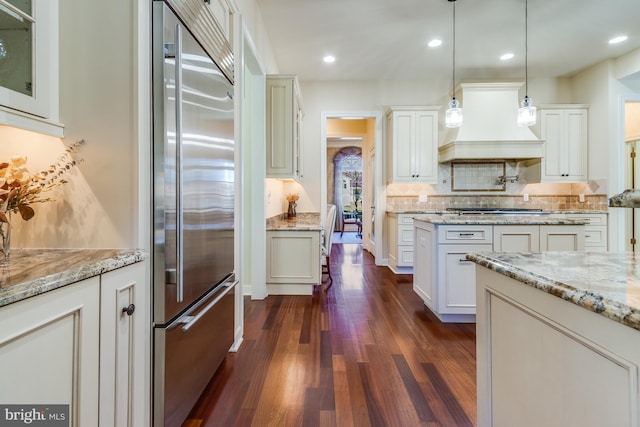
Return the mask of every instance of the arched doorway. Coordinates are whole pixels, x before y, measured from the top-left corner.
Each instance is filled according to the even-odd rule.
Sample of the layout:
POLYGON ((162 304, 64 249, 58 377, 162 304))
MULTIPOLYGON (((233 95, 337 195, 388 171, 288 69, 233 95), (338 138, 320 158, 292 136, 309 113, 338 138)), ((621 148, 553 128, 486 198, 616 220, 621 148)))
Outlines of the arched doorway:
POLYGON ((352 224, 356 225, 356 231, 360 231, 361 238, 363 187, 363 173, 362 150, 360 147, 345 147, 336 152, 332 161, 333 169, 332 180, 330 188, 329 202, 335 204, 338 214, 336 220, 336 230, 345 231, 346 224, 352 224))

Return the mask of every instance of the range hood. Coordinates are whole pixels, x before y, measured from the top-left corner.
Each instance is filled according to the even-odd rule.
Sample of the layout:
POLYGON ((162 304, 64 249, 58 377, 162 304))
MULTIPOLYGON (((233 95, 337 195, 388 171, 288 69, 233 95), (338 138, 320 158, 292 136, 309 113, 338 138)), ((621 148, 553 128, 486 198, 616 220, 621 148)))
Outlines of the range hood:
POLYGON ((461 83, 464 122, 455 135, 447 135, 445 141, 450 141, 439 147, 439 162, 444 163, 459 160, 519 160, 540 159, 543 155, 543 142, 527 127, 521 127, 517 125, 517 113, 519 106, 519 90, 523 83, 461 83))

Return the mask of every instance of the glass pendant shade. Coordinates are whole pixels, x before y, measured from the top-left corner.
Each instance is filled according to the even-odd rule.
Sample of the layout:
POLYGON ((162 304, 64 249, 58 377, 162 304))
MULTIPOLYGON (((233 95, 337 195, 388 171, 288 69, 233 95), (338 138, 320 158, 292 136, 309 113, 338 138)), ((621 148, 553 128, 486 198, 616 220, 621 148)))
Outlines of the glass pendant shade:
POLYGON ((521 106, 518 110, 517 121, 518 126, 531 126, 536 124, 537 114, 535 105, 533 106, 531 98, 525 96, 521 102, 521 106))
POLYGON ((454 97, 449 103, 449 107, 446 111, 445 116, 445 126, 449 128, 453 128, 460 127, 463 122, 463 111, 458 102, 454 97))

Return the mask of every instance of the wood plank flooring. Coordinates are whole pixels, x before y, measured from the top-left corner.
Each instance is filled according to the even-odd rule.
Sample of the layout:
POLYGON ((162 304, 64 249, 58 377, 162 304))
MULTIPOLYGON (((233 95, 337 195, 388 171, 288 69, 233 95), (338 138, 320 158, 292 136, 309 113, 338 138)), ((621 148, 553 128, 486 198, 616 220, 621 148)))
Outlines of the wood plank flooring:
POLYGON ((313 296, 270 296, 264 301, 245 300, 245 335, 243 344, 237 353, 230 353, 194 408, 184 426, 192 427, 215 426, 386 426, 476 426, 476 389, 475 324, 443 324, 428 311, 413 291, 411 275, 394 275, 388 268, 375 266, 372 257, 358 245, 333 245, 331 257, 333 286, 316 287, 313 296))

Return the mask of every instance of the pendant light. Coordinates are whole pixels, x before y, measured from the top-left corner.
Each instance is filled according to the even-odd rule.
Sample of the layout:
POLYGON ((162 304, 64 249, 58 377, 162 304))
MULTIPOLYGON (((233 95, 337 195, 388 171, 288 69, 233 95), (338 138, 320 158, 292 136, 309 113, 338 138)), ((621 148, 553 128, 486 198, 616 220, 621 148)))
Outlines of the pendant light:
POLYGON ((517 120, 518 126, 531 126, 536 124, 536 109, 528 95, 528 0, 525 0, 525 96, 521 102, 521 106, 518 111, 517 120))
POLYGON ((453 65, 452 88, 452 98, 448 104, 449 108, 446 110, 445 117, 445 127, 452 128, 461 127, 463 120, 463 111, 455 97, 455 4, 456 0, 447 0, 453 4, 453 65))

